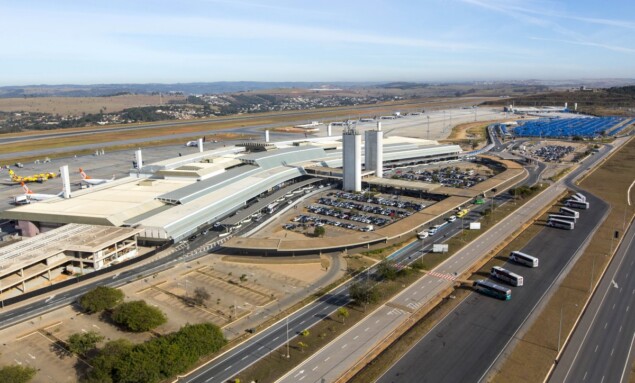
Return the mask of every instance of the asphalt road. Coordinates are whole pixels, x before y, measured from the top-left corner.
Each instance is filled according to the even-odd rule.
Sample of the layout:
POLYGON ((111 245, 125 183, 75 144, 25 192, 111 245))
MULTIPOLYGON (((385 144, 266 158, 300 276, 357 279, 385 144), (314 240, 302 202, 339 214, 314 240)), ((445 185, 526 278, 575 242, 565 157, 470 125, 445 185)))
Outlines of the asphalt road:
POLYGON ((589 197, 592 209, 581 212, 581 217, 573 231, 568 231, 545 227, 522 251, 540 258, 540 267, 530 268, 508 262, 504 267, 524 277, 524 286, 513 288, 512 299, 507 302, 498 300, 478 294, 472 294, 432 330, 377 381, 382 383, 391 382, 478 382, 501 351, 529 315, 586 238, 591 235, 604 214, 607 205, 597 198, 589 197))
MULTIPOLYGON (((593 232, 605 213, 608 204, 585 192, 591 205, 590 209, 582 212, 575 229, 571 231, 549 228, 543 229, 522 251, 540 257, 540 268, 530 269, 509 263, 505 267, 525 277, 525 286, 513 288, 512 301, 503 302, 477 294, 472 294, 423 338, 379 379, 378 382, 416 381, 425 382, 477 382, 481 380, 496 361, 518 330, 551 287, 557 277, 574 257, 580 246, 593 232)), ((563 182, 568 188, 578 189, 572 182, 607 153, 610 148, 603 148, 600 153, 585 160, 580 167, 566 177, 563 182)))
POLYGON ((629 381, 634 355, 633 350, 635 339, 635 278, 631 277, 635 274, 635 225, 631 225, 622 243, 594 294, 555 369, 549 381, 554 383, 567 382, 573 383, 586 382, 620 383, 629 381))

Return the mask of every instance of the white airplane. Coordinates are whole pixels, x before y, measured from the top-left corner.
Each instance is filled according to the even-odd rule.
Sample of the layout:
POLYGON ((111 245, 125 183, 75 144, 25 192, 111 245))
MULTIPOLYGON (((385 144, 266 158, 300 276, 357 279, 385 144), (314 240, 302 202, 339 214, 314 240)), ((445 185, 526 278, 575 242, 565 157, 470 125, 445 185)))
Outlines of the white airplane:
POLYGON ((21 184, 25 194, 13 197, 15 204, 29 204, 33 202, 43 201, 46 200, 57 197, 61 197, 63 195, 63 191, 57 194, 45 194, 33 193, 23 181, 21 184))
POLYGON ((82 168, 79 168, 80 173, 82 178, 82 181, 86 183, 87 184, 94 186, 94 185, 98 185, 114 181, 115 180, 115 176, 113 173, 113 177, 110 179, 98 179, 92 178, 85 173, 82 168))

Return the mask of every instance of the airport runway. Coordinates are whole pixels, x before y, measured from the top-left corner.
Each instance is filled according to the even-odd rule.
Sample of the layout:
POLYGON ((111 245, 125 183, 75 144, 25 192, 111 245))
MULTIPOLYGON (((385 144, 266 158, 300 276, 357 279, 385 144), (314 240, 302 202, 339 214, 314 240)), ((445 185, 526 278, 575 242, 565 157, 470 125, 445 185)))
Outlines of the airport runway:
POLYGON ((593 296, 549 380, 554 383, 602 382, 607 383, 628 383, 635 354, 633 350, 635 339, 635 277, 635 225, 631 225, 624 238, 622 243, 593 296))

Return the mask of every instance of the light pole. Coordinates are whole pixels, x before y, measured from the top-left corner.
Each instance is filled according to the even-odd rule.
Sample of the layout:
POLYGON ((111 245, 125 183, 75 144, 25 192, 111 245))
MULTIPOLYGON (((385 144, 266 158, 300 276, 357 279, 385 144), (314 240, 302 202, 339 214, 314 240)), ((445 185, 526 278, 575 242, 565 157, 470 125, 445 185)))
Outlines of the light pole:
MULTIPOLYGON (((563 311, 567 304, 565 303, 561 308, 560 315, 560 319, 558 337, 558 346, 557 351, 558 355, 560 353, 561 337, 562 328, 563 316, 563 311)), ((578 304, 574 304, 576 308, 577 306, 578 308, 578 304)))
POLYGON ((287 316, 286 319, 286 339, 287 337, 286 346, 286 352, 287 350, 286 357, 287 359, 290 358, 289 345, 289 316, 287 316))
POLYGON ((430 117, 429 115, 425 116, 427 117, 427 138, 429 141, 430 137, 430 117))

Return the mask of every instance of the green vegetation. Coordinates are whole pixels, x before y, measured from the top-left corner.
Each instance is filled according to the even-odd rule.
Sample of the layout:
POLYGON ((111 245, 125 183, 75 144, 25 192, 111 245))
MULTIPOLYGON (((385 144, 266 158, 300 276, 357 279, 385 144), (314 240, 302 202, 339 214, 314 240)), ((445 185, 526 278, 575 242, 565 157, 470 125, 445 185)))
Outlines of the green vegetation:
POLYGON ((345 319, 349 317, 349 311, 345 307, 341 307, 337 310, 337 314, 342 320, 342 324, 345 324, 345 319))
POLYGON ((509 189, 509 194, 515 197, 515 199, 521 198, 525 198, 532 195, 538 190, 539 190, 539 186, 530 186, 532 187, 524 186, 520 186, 518 187, 509 189))
POLYGON ((121 290, 104 286, 99 286, 82 296, 79 300, 80 306, 86 311, 90 313, 96 313, 104 310, 111 309, 123 302, 124 294, 121 290))
POLYGON ((144 343, 135 345, 124 339, 108 342, 89 362, 93 367, 84 381, 94 383, 101 382, 112 383, 154 383, 162 381, 189 370, 200 358, 220 350, 227 342, 218 326, 209 323, 204 324, 186 325, 176 332, 162 337, 154 338, 144 343))
POLYGON ((27 383, 35 376, 36 372, 35 368, 30 367, 26 367, 18 365, 11 365, 0 368, 0 383, 27 383))
POLYGON ((133 332, 141 332, 153 329, 167 322, 167 317, 162 311, 157 308, 150 306, 144 301, 132 301, 130 302, 123 303, 115 308, 112 313, 111 318, 114 322, 133 332))
POLYGON ((86 355, 90 351, 96 348, 97 344, 103 340, 105 340, 103 336, 94 331, 85 332, 75 333, 70 336, 66 342, 68 350, 74 354, 79 355, 86 355))
POLYGON ((313 233, 315 237, 323 237, 326 233, 326 228, 325 230, 324 226, 316 226, 313 233))
POLYGON ((379 300, 380 294, 375 284, 371 281, 365 280, 367 281, 361 281, 354 284, 349 288, 349 292, 350 296, 356 303, 361 304, 368 304, 377 302, 379 300))
POLYGON ((390 261, 383 261, 378 265, 376 274, 382 279, 384 279, 392 281, 396 279, 398 275, 398 270, 394 262, 390 261))

